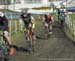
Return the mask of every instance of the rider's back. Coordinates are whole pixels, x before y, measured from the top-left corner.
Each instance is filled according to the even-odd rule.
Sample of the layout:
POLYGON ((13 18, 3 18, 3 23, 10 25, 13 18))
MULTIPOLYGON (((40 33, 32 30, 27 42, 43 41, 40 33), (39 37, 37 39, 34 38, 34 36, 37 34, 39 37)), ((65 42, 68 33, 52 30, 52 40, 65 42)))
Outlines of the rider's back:
POLYGON ((24 23, 29 24, 31 21, 31 16, 30 15, 26 15, 24 18, 23 13, 21 16, 24 22, 24 23))

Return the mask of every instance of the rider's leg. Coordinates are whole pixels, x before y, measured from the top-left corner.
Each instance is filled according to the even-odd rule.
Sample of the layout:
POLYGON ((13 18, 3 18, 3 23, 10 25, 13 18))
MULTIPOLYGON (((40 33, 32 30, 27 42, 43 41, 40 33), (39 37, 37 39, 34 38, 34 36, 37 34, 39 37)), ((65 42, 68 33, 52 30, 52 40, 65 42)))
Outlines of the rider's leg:
POLYGON ((48 27, 48 23, 45 22, 45 31, 48 27))
POLYGON ((31 51, 32 49, 33 42, 31 34, 29 29, 27 30, 27 34, 28 46, 28 50, 31 51))
POLYGON ((48 38, 48 23, 45 22, 45 36, 47 40, 48 38))
POLYGON ((61 20, 61 28, 63 28, 63 20, 61 20))
POLYGON ((34 45, 36 42, 36 38, 33 27, 32 30, 33 41, 34 45))
POLYGON ((46 29, 48 26, 48 25, 45 21, 44 25, 45 29, 44 27, 45 31, 46 29))
POLYGON ((35 42, 36 38, 34 31, 35 27, 35 25, 31 23, 30 22, 29 26, 31 29, 32 38, 31 36, 33 44, 37 43, 35 42))
POLYGON ((50 23, 49 28, 49 33, 52 34, 52 23, 50 23))
POLYGON ((14 50, 11 44, 12 44, 11 41, 11 37, 10 39, 8 31, 4 31, 4 37, 8 40, 6 40, 8 43, 10 48, 9 51, 10 49, 9 54, 12 55, 14 54, 14 50))

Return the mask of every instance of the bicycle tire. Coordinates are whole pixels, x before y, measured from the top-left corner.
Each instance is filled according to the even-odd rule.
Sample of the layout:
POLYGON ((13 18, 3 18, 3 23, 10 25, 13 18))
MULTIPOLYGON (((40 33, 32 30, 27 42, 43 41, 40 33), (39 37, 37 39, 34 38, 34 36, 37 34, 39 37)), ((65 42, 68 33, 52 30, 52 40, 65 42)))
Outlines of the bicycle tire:
POLYGON ((30 32, 26 34, 28 34, 29 42, 29 49, 30 53, 34 52, 34 43, 33 39, 34 41, 33 36, 32 28, 30 28, 29 31, 30 32))

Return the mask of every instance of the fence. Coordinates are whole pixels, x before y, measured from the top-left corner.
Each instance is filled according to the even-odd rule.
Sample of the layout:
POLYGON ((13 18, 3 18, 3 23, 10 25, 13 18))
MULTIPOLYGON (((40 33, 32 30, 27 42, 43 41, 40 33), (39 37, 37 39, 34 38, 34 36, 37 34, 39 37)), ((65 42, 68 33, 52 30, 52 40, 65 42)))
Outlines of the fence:
POLYGON ((17 32, 20 27, 20 20, 19 22, 20 18, 20 13, 16 12, 5 12, 5 14, 9 22, 9 28, 10 36, 12 35, 10 34, 16 33, 17 33, 17 32))
POLYGON ((66 18, 66 20, 65 20, 67 28, 72 36, 75 36, 75 26, 74 28, 75 24, 75 20, 73 19, 68 15, 66 18))
POLYGON ((19 19, 20 18, 20 14, 22 13, 16 12, 4 12, 7 18, 10 19, 19 19))

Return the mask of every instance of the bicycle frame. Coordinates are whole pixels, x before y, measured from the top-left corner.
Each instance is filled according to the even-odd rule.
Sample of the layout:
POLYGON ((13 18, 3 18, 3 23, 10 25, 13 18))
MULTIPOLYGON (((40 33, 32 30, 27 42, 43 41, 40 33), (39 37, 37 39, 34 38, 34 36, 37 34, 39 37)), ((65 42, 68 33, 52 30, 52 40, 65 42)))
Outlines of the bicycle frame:
POLYGON ((48 22, 50 23, 45 23, 45 36, 47 40, 48 38, 50 30, 52 30, 52 22, 48 22))
POLYGON ((33 28, 29 27, 28 32, 28 37, 31 44, 32 46, 33 44, 33 34, 32 29, 33 28))
POLYGON ((29 29, 27 29, 27 39, 29 43, 29 46, 30 52, 33 51, 34 51, 34 46, 33 48, 34 44, 34 40, 33 35, 32 27, 29 27, 29 29))

